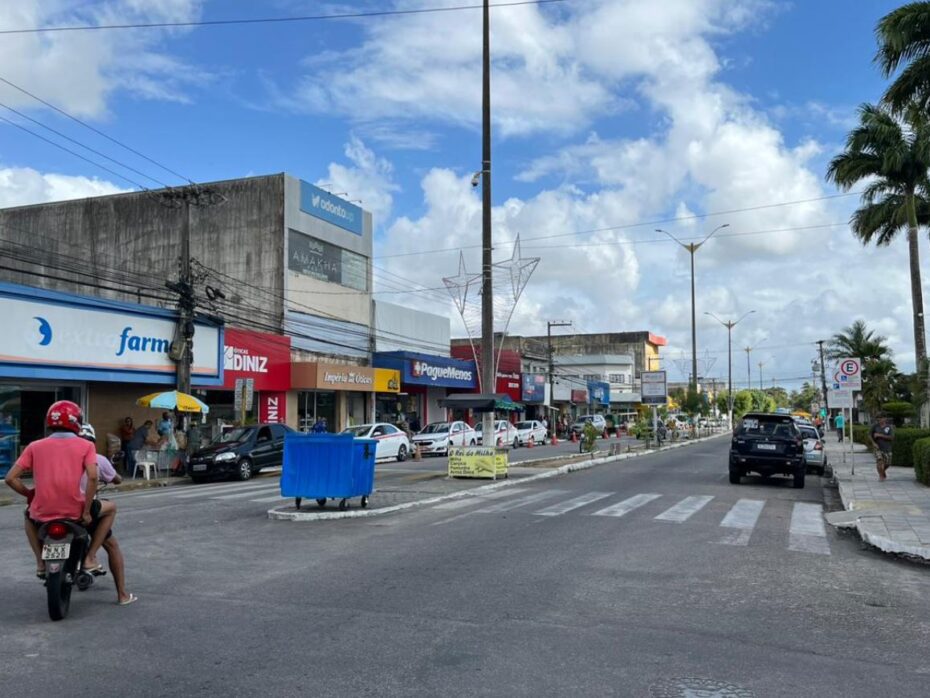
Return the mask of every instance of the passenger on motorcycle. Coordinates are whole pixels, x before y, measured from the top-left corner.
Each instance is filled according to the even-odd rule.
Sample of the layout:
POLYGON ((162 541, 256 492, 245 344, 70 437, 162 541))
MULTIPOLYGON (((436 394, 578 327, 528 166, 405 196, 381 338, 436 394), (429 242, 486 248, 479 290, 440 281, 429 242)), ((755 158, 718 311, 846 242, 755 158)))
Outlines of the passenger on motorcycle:
POLYGON ((100 503, 95 500, 98 479, 96 450, 91 443, 78 437, 83 415, 79 406, 69 401, 57 401, 48 409, 46 420, 49 436, 28 445, 5 478, 6 485, 27 498, 25 531, 36 558, 36 574, 40 579, 45 577, 45 568, 38 537, 38 527, 43 523, 58 519, 78 521, 86 527, 96 522, 96 528, 84 561, 84 569, 90 573, 103 569, 96 560, 96 554, 112 525, 116 508, 112 502, 100 503), (31 490, 22 482, 21 475, 32 472, 34 486, 31 490), (81 479, 84 474, 87 478, 86 492, 81 492, 81 479))
MULTIPOLYGON (((125 587, 125 562, 118 542, 111 529, 101 545, 107 554, 110 569, 118 595, 118 604, 127 605, 135 601, 139 598, 133 594, 127 593, 125 587)), ((122 478, 117 472, 108 458, 99 453, 97 454, 98 478, 100 482, 118 484, 122 483, 122 478)), ((92 425, 86 423, 81 426, 80 436, 92 443, 96 443, 95 431, 92 425)), ((81 481, 82 492, 86 492, 86 474, 81 481)), ((94 523, 87 530, 93 535, 94 523)), ((101 571, 94 574, 102 574, 101 571)))

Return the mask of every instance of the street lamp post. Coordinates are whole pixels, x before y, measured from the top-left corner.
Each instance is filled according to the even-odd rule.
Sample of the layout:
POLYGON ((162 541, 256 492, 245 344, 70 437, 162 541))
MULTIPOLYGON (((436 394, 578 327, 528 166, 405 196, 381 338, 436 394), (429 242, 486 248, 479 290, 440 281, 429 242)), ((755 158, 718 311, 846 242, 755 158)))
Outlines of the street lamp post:
POLYGON ((722 320, 714 314, 709 312, 704 313, 712 317, 728 329, 728 420, 729 426, 732 430, 733 424, 733 405, 734 401, 733 394, 732 365, 732 329, 735 326, 749 315, 755 313, 755 310, 750 310, 745 313, 738 319, 734 321, 730 320, 726 321, 722 320))
POLYGON ((655 231, 665 234, 690 253, 691 288, 692 364, 692 371, 690 384, 695 393, 697 389, 698 372, 697 367, 696 336, 696 320, 695 287, 694 256, 695 252, 715 234, 720 230, 729 226, 729 224, 722 224, 716 228, 702 240, 697 243, 684 243, 667 231, 659 228, 655 231))
POLYGON ((752 390, 751 375, 751 354, 752 350, 757 348, 767 340, 769 336, 766 336, 759 342, 754 347, 748 346, 744 347, 744 351, 746 352, 747 356, 747 390, 752 390))

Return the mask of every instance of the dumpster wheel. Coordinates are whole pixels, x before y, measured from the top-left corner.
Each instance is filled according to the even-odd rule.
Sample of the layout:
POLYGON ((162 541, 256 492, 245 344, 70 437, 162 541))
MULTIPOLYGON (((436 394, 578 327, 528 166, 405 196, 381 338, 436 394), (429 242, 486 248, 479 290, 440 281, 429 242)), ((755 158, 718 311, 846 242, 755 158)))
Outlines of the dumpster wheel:
POLYGON ((368 504, 368 496, 362 496, 360 504, 362 508, 367 508, 368 504))
POLYGON ((326 498, 318 498, 317 497, 316 502, 320 508, 325 508, 327 502, 326 498))
POLYGON ((348 504, 347 499, 343 498, 345 499, 341 499, 338 507, 340 511, 343 511, 348 509, 348 504))

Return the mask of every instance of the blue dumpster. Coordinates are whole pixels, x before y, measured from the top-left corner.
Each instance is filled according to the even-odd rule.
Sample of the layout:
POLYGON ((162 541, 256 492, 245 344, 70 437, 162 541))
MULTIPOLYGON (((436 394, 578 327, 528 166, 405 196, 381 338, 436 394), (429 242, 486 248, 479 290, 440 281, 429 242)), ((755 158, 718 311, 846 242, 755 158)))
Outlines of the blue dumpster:
POLYGON ((373 489, 376 446, 376 440, 355 438, 350 434, 312 434, 288 433, 285 439, 282 475, 280 482, 282 496, 295 498, 298 510, 302 499, 315 499, 320 507, 324 507, 328 499, 340 499, 339 508, 343 510, 348 508, 348 498, 361 497, 361 507, 367 507, 368 499, 373 489))

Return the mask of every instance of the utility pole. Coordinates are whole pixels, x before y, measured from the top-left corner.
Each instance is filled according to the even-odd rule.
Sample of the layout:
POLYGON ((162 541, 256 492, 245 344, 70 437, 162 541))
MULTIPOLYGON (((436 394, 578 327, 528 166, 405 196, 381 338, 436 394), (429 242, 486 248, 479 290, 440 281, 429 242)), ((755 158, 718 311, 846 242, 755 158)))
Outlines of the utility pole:
POLYGON ((553 379, 554 369, 554 365, 553 352, 551 338, 551 331, 552 327, 569 327, 573 324, 569 321, 547 321, 547 345, 548 367, 548 380, 550 391, 550 402, 551 402, 554 389, 553 379))
MULTIPOLYGON (((491 170, 491 116, 490 93, 490 23, 489 0, 483 0, 483 11, 482 132, 482 364, 482 392, 494 393, 496 372, 494 364, 494 348, 492 268, 492 221, 491 170)), ((494 446, 491 435, 494 435, 494 411, 484 413, 483 422, 484 446, 494 446)))
MULTIPOLYGON (((712 313, 706 311, 705 314, 711 316, 721 324, 727 328, 728 332, 728 420, 731 430, 733 426, 733 406, 734 402, 732 372, 732 330, 735 326, 749 315, 755 313, 755 310, 750 310, 745 313, 738 319, 734 321, 730 320, 724 321, 712 313)), ((747 359, 750 348, 747 346, 747 359)))
POLYGON ((766 362, 760 361, 758 363, 759 371, 760 391, 764 391, 763 382, 763 378, 762 369, 766 362))
POLYGON ((817 343, 819 347, 819 353, 821 373, 821 377, 823 398, 823 404, 824 408, 827 408, 827 389, 825 373, 824 348, 823 347, 825 340, 818 340, 817 343))
POLYGON ((750 357, 752 348, 749 345, 744 347, 747 357, 747 389, 750 391, 752 387, 751 382, 751 368, 750 357))

